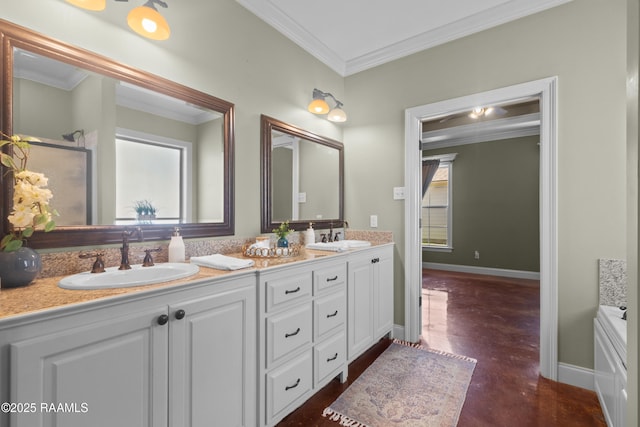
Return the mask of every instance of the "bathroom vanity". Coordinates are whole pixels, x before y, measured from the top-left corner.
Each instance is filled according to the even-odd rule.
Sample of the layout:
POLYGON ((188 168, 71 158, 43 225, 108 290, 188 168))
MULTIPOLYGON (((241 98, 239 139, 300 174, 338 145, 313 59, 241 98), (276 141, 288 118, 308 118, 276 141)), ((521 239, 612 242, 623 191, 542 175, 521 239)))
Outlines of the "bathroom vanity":
POLYGON ((393 243, 339 253, 316 253, 285 262, 257 261, 255 268, 226 272, 204 268, 194 277, 146 287, 93 291, 68 290, 57 287, 58 278, 40 279, 28 287, 0 291, 0 401, 9 403, 0 414, 0 425, 13 427, 32 426, 199 426, 204 425, 273 426, 335 377, 347 380, 348 362, 390 331, 393 323, 393 243), (38 295, 46 301, 33 301, 38 295))
POLYGON ((626 355, 627 329, 626 320, 622 319, 623 311, 618 307, 613 306, 601 305, 594 321, 595 345, 595 369, 594 386, 598 397, 607 423, 608 427, 626 427, 627 392, 627 376, 626 355))

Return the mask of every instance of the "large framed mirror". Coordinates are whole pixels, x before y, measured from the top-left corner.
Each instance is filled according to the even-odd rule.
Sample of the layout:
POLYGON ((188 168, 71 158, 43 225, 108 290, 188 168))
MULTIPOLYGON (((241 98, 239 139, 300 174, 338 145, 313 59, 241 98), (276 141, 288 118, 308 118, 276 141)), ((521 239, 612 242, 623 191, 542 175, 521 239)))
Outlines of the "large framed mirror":
POLYGON ((295 230, 304 230, 311 221, 315 228, 343 227, 344 221, 344 155, 342 143, 313 133, 270 117, 261 115, 261 180, 261 232, 268 233, 285 221, 289 221, 290 227, 295 230))
MULTIPOLYGON (((33 167, 49 176, 49 186, 55 195, 50 204, 60 212, 56 229, 48 233, 35 233, 28 244, 35 248, 82 246, 120 242, 123 226, 142 226, 145 240, 168 240, 174 227, 179 226, 185 238, 234 235, 234 105, 224 100, 31 31, 0 19, 2 73, 0 127, 6 135, 28 135, 42 142, 32 147, 33 167), (56 195, 71 192, 76 196, 69 202, 56 195), (69 184, 79 179, 86 180, 75 185, 69 184)), ((9 226, 7 218, 12 202, 12 177, 3 173, 0 178, 2 184, 0 233, 4 236, 9 226)))

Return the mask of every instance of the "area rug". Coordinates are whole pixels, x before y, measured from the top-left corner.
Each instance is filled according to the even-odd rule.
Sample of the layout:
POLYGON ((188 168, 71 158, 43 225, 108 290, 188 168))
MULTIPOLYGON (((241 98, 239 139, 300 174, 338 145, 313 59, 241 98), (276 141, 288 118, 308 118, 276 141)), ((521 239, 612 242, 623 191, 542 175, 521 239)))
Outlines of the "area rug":
POLYGON ((324 410, 323 415, 343 426, 358 427, 456 427, 477 360, 466 357, 429 349, 398 341, 394 341, 329 407, 324 410))

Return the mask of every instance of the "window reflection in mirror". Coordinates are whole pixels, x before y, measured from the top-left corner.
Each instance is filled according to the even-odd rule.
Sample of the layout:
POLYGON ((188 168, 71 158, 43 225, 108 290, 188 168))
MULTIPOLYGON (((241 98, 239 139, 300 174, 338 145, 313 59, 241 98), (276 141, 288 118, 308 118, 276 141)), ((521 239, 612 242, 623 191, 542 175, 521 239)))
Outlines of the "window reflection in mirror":
MULTIPOLYGON (((186 238, 234 235, 234 133, 235 109, 232 103, 203 92, 60 41, 4 20, 0 18, 0 38, 4 41, 0 91, 0 130, 7 135, 23 134, 36 136, 57 151, 74 152, 56 164, 69 179, 83 177, 84 186, 78 181, 63 180, 62 190, 55 190, 51 205, 60 211, 56 229, 48 233, 35 233, 28 241, 34 249, 121 243, 123 226, 116 224, 116 186, 115 139, 133 137, 148 142, 178 141, 192 145, 192 164, 185 167, 181 185, 181 206, 174 209, 180 210, 181 234, 186 238), (61 196, 76 195, 70 200, 62 200, 61 196), (70 85, 58 87, 60 81, 70 85)), ((13 185, 9 175, 0 174, 0 218, 0 234, 4 234, 10 225, 6 219, 12 208, 13 185)), ((168 240, 175 225, 151 221, 144 223, 144 240, 168 240)), ((128 212, 122 217, 133 218, 133 212, 128 212)), ((139 200, 121 203, 135 205, 139 200)), ((9 153, 9 146, 1 149, 9 153)), ((149 197, 136 195, 129 198, 149 197)))
MULTIPOLYGON (((57 196, 55 206, 60 213, 58 225, 100 225, 129 224, 138 222, 137 202, 147 201, 156 207, 155 217, 145 217, 144 223, 166 224, 222 221, 224 212, 224 181, 223 176, 224 130, 222 114, 144 88, 95 73, 37 54, 16 48, 14 54, 13 97, 13 133, 34 137, 44 141, 49 152, 61 151, 58 156, 67 156, 69 147, 91 151, 90 175, 86 175, 86 185, 96 197, 76 198, 72 201, 57 196), (87 212, 85 216, 66 213, 87 212), (72 135, 69 142, 62 135, 72 135)), ((64 178, 65 174, 79 175, 80 166, 66 157, 64 161, 48 162, 38 165, 39 170, 51 178, 49 186, 56 196, 69 192, 71 188, 64 178)))

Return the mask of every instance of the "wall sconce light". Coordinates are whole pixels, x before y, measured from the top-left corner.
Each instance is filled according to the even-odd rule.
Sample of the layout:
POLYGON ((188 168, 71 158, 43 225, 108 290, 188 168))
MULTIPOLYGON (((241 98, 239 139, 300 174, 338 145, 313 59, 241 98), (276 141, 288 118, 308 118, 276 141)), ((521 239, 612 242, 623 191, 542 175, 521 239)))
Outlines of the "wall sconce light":
POLYGON ((327 114, 327 120, 334 122, 345 122, 347 118, 346 114, 342 108, 343 104, 330 93, 323 92, 317 89, 313 89, 313 99, 308 106, 308 110, 313 113, 320 115, 327 114), (329 97, 335 102, 335 106, 332 110, 325 99, 329 97))
MULTIPOLYGON (((135 8, 130 11, 127 17, 128 24, 131 29, 140 35, 155 40, 164 40, 169 38, 170 34, 170 28, 166 20, 157 10, 155 4, 165 8, 169 7, 163 0, 147 0, 145 4, 135 8)), ((106 5, 106 0, 66 0, 67 2, 84 9, 95 11, 101 11, 105 9, 106 5)), ((114 0, 119 1, 129 2, 127 0, 114 0)))
POLYGON ((84 131, 83 129, 79 129, 72 132, 71 133, 63 134, 62 137, 65 141, 72 142, 76 143, 80 141, 80 139, 84 137, 84 131), (77 138, 76 140, 76 137, 77 134, 79 134, 77 138))

